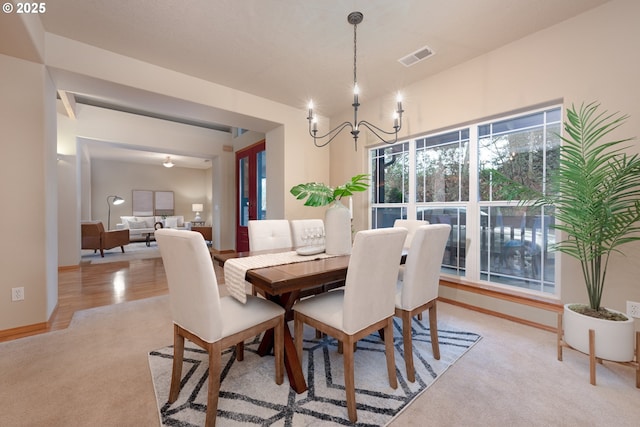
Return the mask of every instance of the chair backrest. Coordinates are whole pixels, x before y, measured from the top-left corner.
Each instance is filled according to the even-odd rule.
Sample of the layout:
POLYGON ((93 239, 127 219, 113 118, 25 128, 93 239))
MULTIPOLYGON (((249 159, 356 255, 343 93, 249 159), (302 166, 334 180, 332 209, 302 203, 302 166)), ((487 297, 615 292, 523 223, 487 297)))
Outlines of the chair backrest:
POLYGON ((383 228, 379 229, 361 231, 356 234, 350 258, 345 284, 345 292, 343 312, 343 325, 346 332, 352 334, 376 322, 393 315, 395 311, 395 297, 397 278, 403 247, 407 232, 405 228, 383 228))
POLYGON ((304 219, 300 220, 290 220, 291 234, 294 248, 319 245, 324 246, 325 241, 324 234, 324 221, 321 219, 304 219))
POLYGON ((104 228, 102 222, 99 221, 81 222, 81 249, 99 249, 101 240, 102 232, 104 232, 104 228))
POLYGON ((402 288, 400 299, 400 308, 410 310, 437 298, 441 268, 445 247, 452 227, 446 223, 420 226, 414 236, 412 245, 408 253, 404 269, 402 288))
POLYGON ((413 237, 416 231, 420 226, 429 224, 429 221, 419 220, 396 219, 394 223, 394 227, 402 227, 407 229, 408 231, 406 239, 405 238, 404 248, 408 249, 411 245, 413 237))
POLYGON ((248 225, 249 247, 251 251, 291 248, 292 244, 290 225, 288 220, 284 219, 282 220, 249 220, 248 225))
POLYGON ((201 234, 193 231, 172 229, 161 229, 154 232, 160 250, 168 283, 172 315, 174 323, 191 332, 208 342, 215 342, 221 338, 223 321, 221 313, 219 290, 210 253, 201 234))
POLYGON ((81 223, 81 235, 98 235, 102 232, 104 232, 104 227, 101 221, 87 221, 81 223))

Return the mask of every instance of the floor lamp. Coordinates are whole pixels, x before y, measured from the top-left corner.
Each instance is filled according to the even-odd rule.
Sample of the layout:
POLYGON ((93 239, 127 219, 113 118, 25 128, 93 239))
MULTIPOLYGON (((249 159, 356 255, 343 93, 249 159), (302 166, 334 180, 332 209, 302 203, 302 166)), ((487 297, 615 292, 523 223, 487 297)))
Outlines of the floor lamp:
POLYGON ((111 230, 110 229, 110 214, 111 204, 116 205, 120 205, 120 204, 124 203, 124 199, 116 195, 109 195, 111 196, 107 196, 108 212, 108 224, 107 231, 111 230), (113 198, 110 204, 110 198, 113 198))

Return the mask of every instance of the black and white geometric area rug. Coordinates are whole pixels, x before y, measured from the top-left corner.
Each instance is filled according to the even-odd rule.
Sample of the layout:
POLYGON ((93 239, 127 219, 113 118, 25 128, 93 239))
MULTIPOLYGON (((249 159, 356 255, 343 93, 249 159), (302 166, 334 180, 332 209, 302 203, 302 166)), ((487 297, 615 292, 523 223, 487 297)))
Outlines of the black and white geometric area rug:
MULTIPOLYGON (((270 426, 353 425, 348 419, 345 396, 342 355, 337 353, 337 342, 332 338, 315 339, 315 331, 305 325, 304 351, 302 364, 309 390, 298 395, 289 386, 286 374, 282 386, 275 385, 274 356, 259 357, 256 352, 259 344, 258 338, 246 342, 244 359, 241 363, 235 360, 233 347, 223 353, 221 380, 216 426, 270 426)), ((441 359, 434 360, 432 353, 428 320, 413 321, 414 364, 416 371, 416 382, 407 382, 403 351, 401 324, 398 319, 394 319, 395 360, 399 387, 395 391, 389 386, 383 342, 377 333, 359 341, 354 357, 358 426, 382 426, 387 424, 414 399, 424 391, 481 338, 478 334, 459 330, 441 322, 438 329, 441 359)), ((205 419, 208 382, 208 365, 206 352, 186 340, 182 386, 179 397, 172 405, 167 403, 171 377, 173 345, 149 353, 149 360, 162 426, 203 426, 205 419)))

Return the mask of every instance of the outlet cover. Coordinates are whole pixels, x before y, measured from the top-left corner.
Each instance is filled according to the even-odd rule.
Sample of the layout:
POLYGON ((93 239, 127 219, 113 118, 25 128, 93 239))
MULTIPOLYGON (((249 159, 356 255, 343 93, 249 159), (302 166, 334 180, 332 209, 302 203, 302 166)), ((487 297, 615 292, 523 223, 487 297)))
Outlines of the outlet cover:
POLYGON ((637 302, 627 301, 627 315, 628 315, 635 318, 640 318, 640 303, 637 302))
POLYGON ((24 287, 15 287, 17 288, 12 288, 12 300, 13 302, 17 301, 21 301, 24 300, 24 287))

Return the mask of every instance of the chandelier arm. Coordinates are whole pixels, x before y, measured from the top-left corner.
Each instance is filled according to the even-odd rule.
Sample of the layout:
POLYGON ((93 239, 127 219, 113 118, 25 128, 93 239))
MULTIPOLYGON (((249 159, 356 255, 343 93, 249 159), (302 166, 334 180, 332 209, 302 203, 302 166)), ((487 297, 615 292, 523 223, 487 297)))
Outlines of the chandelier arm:
POLYGON ((381 141, 387 144, 395 144, 398 140, 398 132, 400 129, 400 125, 395 132, 388 132, 366 121, 363 120, 358 123, 358 127, 363 126, 367 128, 371 132, 381 141), (392 140, 385 140, 376 130, 382 133, 389 135, 395 135, 395 138, 392 140))
POLYGON ((353 129, 352 123, 346 121, 329 131, 325 135, 317 136, 312 132, 310 124, 309 131, 310 135, 314 138, 314 145, 317 147, 323 147, 329 144, 341 131, 347 127, 351 127, 353 129), (323 139, 333 134, 330 139, 323 143, 318 143, 317 140, 323 139))

